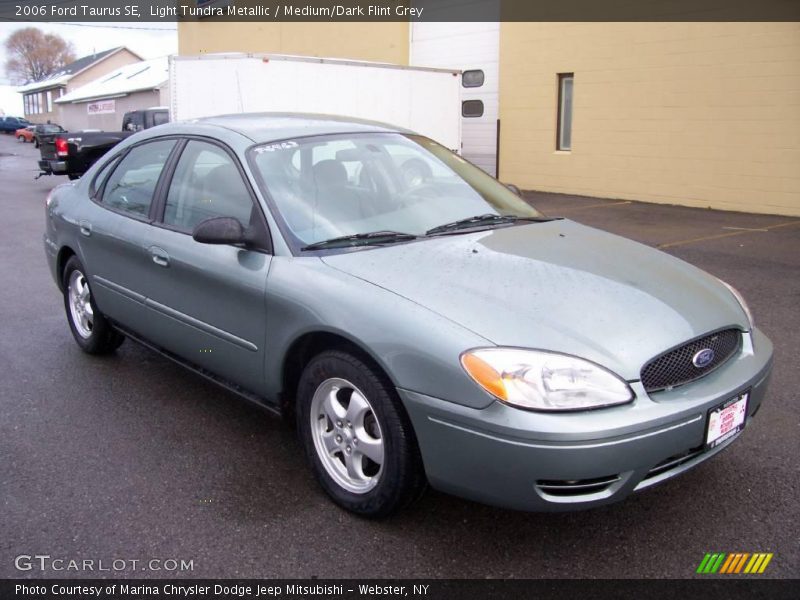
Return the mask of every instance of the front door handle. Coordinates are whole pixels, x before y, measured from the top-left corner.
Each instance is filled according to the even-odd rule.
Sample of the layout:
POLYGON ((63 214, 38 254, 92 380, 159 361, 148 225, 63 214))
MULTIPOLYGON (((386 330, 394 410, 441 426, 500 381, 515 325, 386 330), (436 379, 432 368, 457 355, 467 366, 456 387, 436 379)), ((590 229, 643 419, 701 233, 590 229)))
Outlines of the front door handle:
POLYGON ((160 248, 154 246, 150 248, 151 257, 154 263, 162 267, 169 267, 169 256, 167 252, 160 248))
POLYGON ((82 235, 87 237, 91 236, 92 230, 92 226, 90 222, 83 220, 79 222, 79 230, 82 235))

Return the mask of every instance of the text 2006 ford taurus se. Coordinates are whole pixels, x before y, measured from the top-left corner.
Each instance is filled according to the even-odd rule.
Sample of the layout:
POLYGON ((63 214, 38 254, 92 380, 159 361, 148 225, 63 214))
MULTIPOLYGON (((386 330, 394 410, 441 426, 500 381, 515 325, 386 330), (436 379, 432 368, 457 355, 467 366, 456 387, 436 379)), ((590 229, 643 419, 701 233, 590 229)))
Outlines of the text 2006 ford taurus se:
POLYGON ((79 183, 56 188, 47 200, 46 254, 55 279, 63 292, 69 325, 79 346, 91 355, 112 352, 127 335, 266 406, 296 414, 298 431, 317 479, 336 504, 371 517, 389 514, 416 498, 426 485, 480 501, 525 510, 558 510, 589 507, 615 501, 689 469, 731 444, 761 405, 771 367, 772 344, 753 324, 745 303, 733 288, 684 262, 634 242, 565 220, 546 218, 500 183, 429 139, 381 124, 310 115, 237 115, 162 126, 130 137, 95 165, 79 183))

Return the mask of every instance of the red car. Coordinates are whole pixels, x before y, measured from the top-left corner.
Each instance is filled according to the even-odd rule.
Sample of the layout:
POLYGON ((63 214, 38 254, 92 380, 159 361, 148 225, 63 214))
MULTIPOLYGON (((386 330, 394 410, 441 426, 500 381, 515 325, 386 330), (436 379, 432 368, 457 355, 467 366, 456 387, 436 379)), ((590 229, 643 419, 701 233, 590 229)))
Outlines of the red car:
POLYGON ((34 142, 34 126, 30 126, 22 128, 16 130, 14 136, 21 142, 34 142))

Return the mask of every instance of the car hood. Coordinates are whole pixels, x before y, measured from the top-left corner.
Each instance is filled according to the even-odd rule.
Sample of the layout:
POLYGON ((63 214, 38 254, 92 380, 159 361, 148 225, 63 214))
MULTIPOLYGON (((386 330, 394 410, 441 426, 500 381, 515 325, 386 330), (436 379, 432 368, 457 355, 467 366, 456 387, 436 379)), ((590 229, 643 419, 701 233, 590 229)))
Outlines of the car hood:
POLYGON ((653 357, 688 340, 717 329, 732 326, 748 329, 747 317, 733 296, 716 278, 676 258, 636 242, 566 220, 558 220, 434 238, 418 242, 325 256, 324 263, 406 298, 470 330, 496 345, 541 349, 579 356, 607 367, 629 381, 637 380, 642 365, 653 357))

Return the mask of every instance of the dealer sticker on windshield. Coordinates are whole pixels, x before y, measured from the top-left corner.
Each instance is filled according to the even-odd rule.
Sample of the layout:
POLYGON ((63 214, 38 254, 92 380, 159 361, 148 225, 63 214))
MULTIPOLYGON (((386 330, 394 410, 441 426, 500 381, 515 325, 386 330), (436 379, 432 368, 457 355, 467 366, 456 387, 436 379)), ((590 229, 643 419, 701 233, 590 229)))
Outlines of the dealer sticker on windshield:
POLYGON ((750 393, 746 392, 738 396, 730 399, 709 411, 706 441, 706 448, 710 449, 715 447, 738 434, 744 428, 747 412, 747 404, 750 393))

